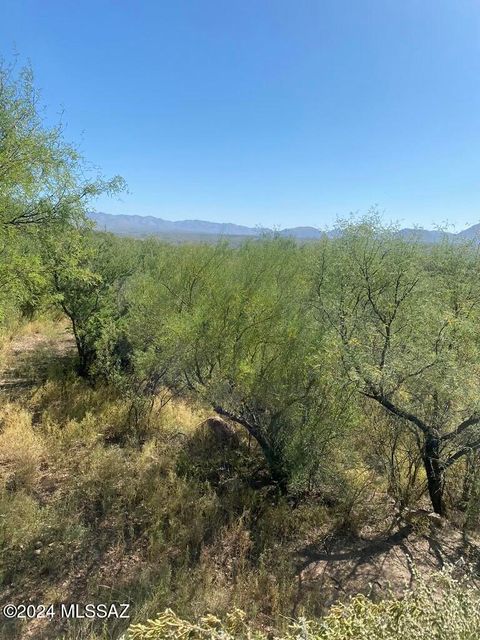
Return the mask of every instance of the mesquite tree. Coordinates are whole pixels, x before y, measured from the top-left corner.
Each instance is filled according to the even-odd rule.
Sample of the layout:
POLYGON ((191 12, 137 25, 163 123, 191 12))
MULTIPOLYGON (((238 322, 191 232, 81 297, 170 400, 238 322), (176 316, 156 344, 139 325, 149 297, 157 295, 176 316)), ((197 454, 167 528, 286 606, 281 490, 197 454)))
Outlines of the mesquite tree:
POLYGON ((134 270, 135 256, 135 241, 117 238, 109 234, 102 234, 83 229, 68 228, 53 239, 48 237, 42 240, 43 260, 50 287, 52 300, 64 313, 70 321, 78 353, 78 373, 85 378, 94 374, 93 367, 97 360, 100 345, 102 344, 103 356, 109 358, 108 367, 114 367, 114 351, 118 346, 121 335, 121 318, 126 314, 126 305, 124 293, 127 281, 134 270), (105 350, 106 342, 109 348, 105 350))
POLYGON ((345 225, 340 238, 324 242, 318 256, 315 284, 315 305, 322 321, 330 324, 332 344, 337 348, 344 373, 359 393, 377 403, 414 433, 421 451, 429 494, 434 512, 445 515, 444 487, 447 469, 470 452, 480 448, 480 260, 477 246, 460 246, 445 242, 435 246, 424 246, 389 229, 382 228, 375 219, 353 226, 345 225))

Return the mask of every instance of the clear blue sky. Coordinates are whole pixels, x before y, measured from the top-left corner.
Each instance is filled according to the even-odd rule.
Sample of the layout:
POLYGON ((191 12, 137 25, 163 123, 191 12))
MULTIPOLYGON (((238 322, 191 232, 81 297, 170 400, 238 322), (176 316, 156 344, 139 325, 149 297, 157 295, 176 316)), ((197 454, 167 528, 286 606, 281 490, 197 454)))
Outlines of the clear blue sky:
POLYGON ((378 204, 388 218, 427 226, 447 220, 461 228, 480 221, 480 3, 476 0, 74 0, 2 0, 0 4, 0 39, 3 57, 10 58, 15 47, 23 60, 30 58, 50 117, 65 108, 68 138, 81 143, 84 154, 108 174, 120 173, 127 181, 131 192, 119 201, 100 201, 96 208, 107 212, 155 215, 169 219, 193 218, 285 227, 301 224, 319 226, 332 225, 337 216, 378 204))

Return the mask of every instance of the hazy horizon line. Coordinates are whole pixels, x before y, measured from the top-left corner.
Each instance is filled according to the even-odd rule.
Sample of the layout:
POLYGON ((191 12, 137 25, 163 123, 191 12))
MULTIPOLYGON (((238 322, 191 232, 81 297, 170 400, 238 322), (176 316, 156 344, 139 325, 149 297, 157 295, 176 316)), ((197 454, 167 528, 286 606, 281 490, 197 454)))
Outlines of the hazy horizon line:
MULTIPOLYGON (((129 213, 114 213, 96 209, 89 211, 89 215, 96 214, 102 214, 116 217, 119 216, 129 217, 152 218, 170 223, 193 222, 205 222, 210 224, 227 225, 233 225, 243 227, 250 229, 277 230, 281 231, 296 228, 308 228, 320 231, 336 229, 342 221, 350 219, 355 220, 367 216, 356 212, 352 212, 344 216, 338 216, 335 223, 322 225, 304 224, 300 223, 291 226, 267 225, 261 223, 249 224, 228 220, 219 221, 206 218, 194 217, 188 217, 172 219, 153 214, 129 213)), ((428 227, 418 223, 410 223, 397 219, 391 219, 383 218, 380 214, 380 217, 385 224, 395 227, 399 227, 399 230, 407 229, 429 231, 433 232, 438 231, 449 233, 454 233, 466 230, 480 223, 480 217, 476 222, 470 223, 466 223, 462 226, 451 222, 447 220, 440 223, 433 223, 428 227)))

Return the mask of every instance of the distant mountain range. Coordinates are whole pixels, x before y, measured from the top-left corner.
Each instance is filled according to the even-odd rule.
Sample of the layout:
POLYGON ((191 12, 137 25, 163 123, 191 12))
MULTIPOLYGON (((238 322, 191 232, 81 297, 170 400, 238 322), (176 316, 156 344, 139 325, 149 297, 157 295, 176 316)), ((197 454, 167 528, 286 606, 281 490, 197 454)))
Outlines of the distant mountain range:
MULTIPOLYGON (((119 235, 138 236, 158 235, 163 236, 180 236, 255 237, 275 232, 271 228, 251 227, 229 223, 219 223, 200 220, 186 220, 174 222, 151 216, 127 215, 121 214, 117 215, 97 212, 88 214, 96 222, 97 229, 111 232, 119 235)), ((325 233, 313 227, 297 227, 278 231, 280 235, 294 237, 300 239, 318 239, 325 233)))
MULTIPOLYGON (((186 220, 174 222, 151 216, 112 214, 96 212, 88 214, 96 224, 98 230, 106 231, 119 235, 142 237, 153 235, 160 236, 178 241, 199 240, 205 240, 222 237, 239 239, 251 237, 258 237, 265 234, 277 233, 282 236, 295 238, 303 241, 318 239, 325 235, 332 236, 338 235, 338 231, 334 230, 326 232, 310 226, 301 226, 280 230, 258 227, 251 227, 229 223, 218 223, 199 220, 186 220)), ((401 235, 418 239, 428 243, 435 243, 446 237, 459 241, 463 240, 480 239, 480 223, 458 233, 454 233, 432 230, 406 228, 399 231, 401 235)))

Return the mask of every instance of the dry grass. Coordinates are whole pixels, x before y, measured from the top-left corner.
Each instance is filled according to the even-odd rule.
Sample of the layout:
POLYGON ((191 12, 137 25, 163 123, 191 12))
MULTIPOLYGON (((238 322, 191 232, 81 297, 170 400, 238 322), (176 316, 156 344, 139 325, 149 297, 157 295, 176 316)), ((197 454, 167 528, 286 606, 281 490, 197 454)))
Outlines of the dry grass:
POLYGON ((43 439, 37 435, 32 427, 31 415, 26 411, 8 402, 0 410, 0 481, 3 488, 22 490, 32 489, 38 477, 42 460, 45 454, 43 439))

